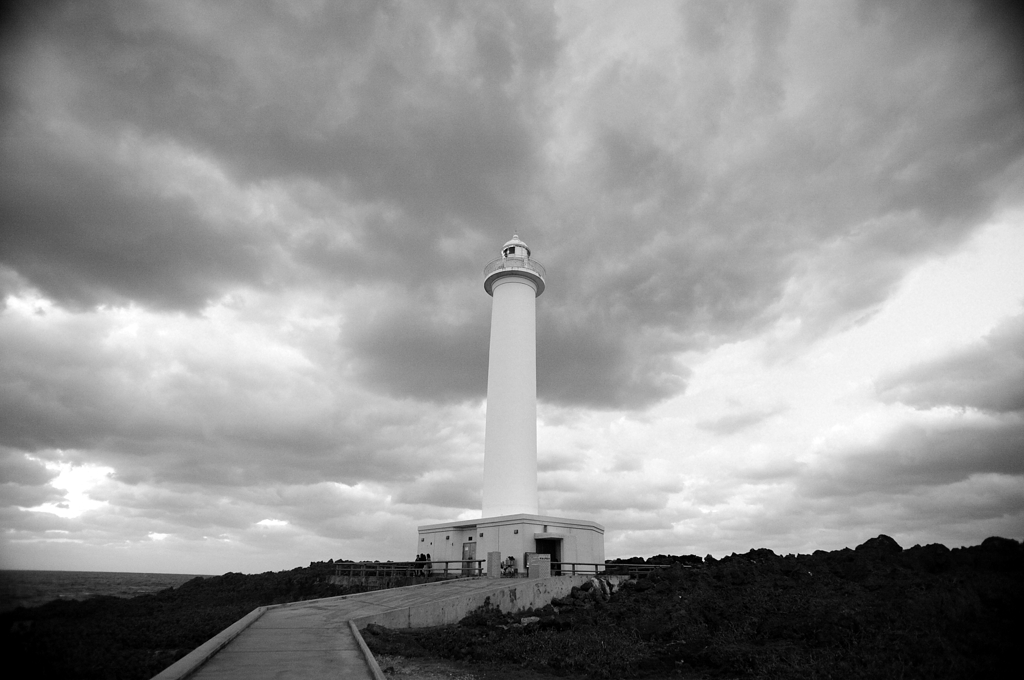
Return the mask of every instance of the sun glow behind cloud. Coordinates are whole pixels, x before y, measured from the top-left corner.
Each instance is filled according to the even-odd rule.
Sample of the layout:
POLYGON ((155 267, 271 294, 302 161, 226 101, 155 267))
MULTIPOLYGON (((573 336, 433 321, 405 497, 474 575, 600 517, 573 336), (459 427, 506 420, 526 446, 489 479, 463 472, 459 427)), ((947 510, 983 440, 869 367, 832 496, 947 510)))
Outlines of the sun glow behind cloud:
POLYGON ((101 510, 110 504, 106 501, 99 501, 92 498, 90 492, 107 480, 115 471, 110 467, 87 464, 77 465, 66 463, 35 460, 44 464, 47 469, 58 474, 49 482, 52 487, 63 492, 63 500, 59 502, 47 502, 34 507, 20 508, 25 511, 49 513, 65 519, 77 518, 88 512, 101 510))

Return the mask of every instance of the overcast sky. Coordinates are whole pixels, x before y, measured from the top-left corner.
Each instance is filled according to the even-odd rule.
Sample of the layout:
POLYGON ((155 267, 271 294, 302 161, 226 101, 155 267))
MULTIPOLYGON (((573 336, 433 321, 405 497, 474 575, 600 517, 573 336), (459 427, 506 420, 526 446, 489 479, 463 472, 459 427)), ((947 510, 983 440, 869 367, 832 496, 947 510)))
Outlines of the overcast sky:
POLYGON ((410 560, 416 551, 416 525, 480 516, 490 303, 481 269, 517 231, 549 273, 538 303, 539 481, 542 513, 592 519, 606 526, 607 556, 836 549, 886 532, 902 544, 971 545, 993 534, 1024 539, 1024 76, 1018 16, 998 3, 940 2, 40 2, 2 19, 0 117, 0 567, 202 573, 275 571, 329 558, 410 560))

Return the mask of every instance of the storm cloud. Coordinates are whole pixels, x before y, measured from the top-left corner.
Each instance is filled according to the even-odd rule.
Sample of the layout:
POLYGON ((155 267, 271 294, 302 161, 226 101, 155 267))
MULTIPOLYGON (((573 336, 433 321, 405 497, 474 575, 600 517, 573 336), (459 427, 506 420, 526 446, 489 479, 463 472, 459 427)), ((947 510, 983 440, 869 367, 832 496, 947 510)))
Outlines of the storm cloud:
MULTIPOLYGON (((905 543, 965 540, 1020 519, 1024 283, 1007 262, 1024 222, 1024 58, 1017 11, 997 2, 646 3, 642 6, 536 2, 23 3, 5 11, 0 76, 0 442, 6 566, 58 564, 70 557, 103 569, 111 545, 131 545, 137 569, 172 562, 184 570, 228 568, 231 549, 254 568, 295 566, 281 556, 402 558, 415 525, 478 512, 490 306, 481 269, 517 231, 549 273, 537 303, 542 506, 595 517, 609 526, 609 552, 743 550, 767 536, 776 548, 833 547, 884 532, 905 543), (957 327, 892 315, 922 272, 958 259, 974 258, 969 280, 1004 271, 990 294, 947 303, 972 318, 957 327), (945 488, 958 502, 937 515, 930 501, 945 488)), ((911 308, 933 305, 925 290, 911 308)))

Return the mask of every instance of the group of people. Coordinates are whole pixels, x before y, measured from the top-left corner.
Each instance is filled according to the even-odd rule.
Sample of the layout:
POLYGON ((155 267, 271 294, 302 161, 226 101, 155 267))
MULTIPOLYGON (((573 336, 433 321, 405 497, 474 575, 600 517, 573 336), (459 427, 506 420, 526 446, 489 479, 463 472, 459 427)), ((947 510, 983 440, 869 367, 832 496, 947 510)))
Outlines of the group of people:
POLYGON ((414 569, 416 573, 422 573, 422 575, 427 576, 431 573, 432 569, 431 554, 418 554, 414 562, 414 569))
POLYGON ((501 562, 501 573, 502 577, 518 577, 518 570, 515 558, 511 556, 501 562))

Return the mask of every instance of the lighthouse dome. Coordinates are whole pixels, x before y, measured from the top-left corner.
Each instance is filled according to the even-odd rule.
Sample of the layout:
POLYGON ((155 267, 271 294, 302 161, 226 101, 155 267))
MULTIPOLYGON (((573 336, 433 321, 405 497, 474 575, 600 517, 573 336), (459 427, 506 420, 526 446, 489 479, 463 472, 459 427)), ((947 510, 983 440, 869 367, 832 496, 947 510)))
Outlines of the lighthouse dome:
POLYGON ((531 257, 531 252, 528 246, 516 234, 502 246, 501 255, 487 264, 484 270, 484 288, 488 294, 493 295, 493 285, 496 280, 509 276, 516 276, 528 279, 533 283, 538 297, 543 292, 545 287, 544 277, 546 273, 544 267, 531 257))
POLYGON ((501 251, 503 256, 521 257, 530 255, 530 250, 526 243, 521 240, 518 236, 518 234, 514 234, 512 238, 503 245, 501 251))

